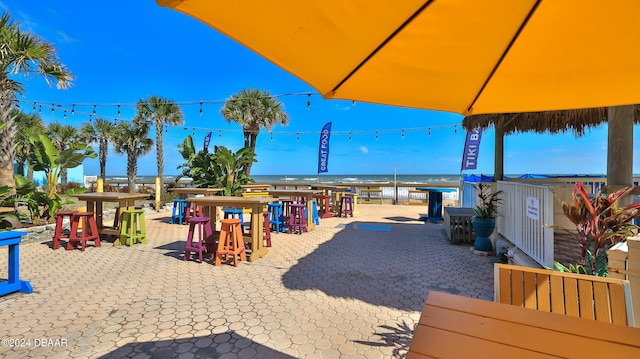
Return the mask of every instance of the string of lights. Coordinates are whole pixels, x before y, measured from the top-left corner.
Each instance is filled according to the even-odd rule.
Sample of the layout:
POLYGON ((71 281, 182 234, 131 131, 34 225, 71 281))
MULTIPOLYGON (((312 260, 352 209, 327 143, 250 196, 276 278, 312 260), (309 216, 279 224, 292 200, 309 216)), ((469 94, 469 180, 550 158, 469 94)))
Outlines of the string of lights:
MULTIPOLYGON (((30 108, 32 112, 52 111, 50 113, 62 112, 64 120, 69 116, 88 116, 90 122, 99 118, 105 120, 116 121, 127 120, 121 117, 123 108, 135 108, 136 103, 58 103, 47 101, 39 101, 16 99, 16 104, 19 108, 23 107, 30 108), (106 115, 100 109, 117 110, 117 116, 106 115)), ((392 129, 362 130, 332 131, 332 135, 348 135, 350 142, 354 135, 370 135, 375 134, 375 140, 379 139, 380 134, 389 133, 401 133, 401 138, 405 139, 405 133, 425 132, 430 137, 432 130, 452 129, 456 134, 459 124, 453 125, 439 125, 424 127, 392 129)), ((182 126, 167 126, 179 130, 190 131, 194 136, 196 131, 217 133, 219 137, 226 133, 244 133, 244 129, 224 129, 204 127, 182 126)), ((226 99, 173 102, 180 106, 199 106, 199 115, 203 116, 203 105, 221 105, 232 99, 241 100, 238 96, 226 99)), ((272 141, 274 136, 296 136, 298 141, 302 135, 319 135, 322 131, 266 131, 270 136, 272 141)), ((307 107, 311 108, 311 97, 320 93, 303 92, 305 93, 287 93, 268 96, 272 98, 277 98, 295 96, 307 96, 307 107)), ((353 105, 357 104, 353 100, 353 105)))

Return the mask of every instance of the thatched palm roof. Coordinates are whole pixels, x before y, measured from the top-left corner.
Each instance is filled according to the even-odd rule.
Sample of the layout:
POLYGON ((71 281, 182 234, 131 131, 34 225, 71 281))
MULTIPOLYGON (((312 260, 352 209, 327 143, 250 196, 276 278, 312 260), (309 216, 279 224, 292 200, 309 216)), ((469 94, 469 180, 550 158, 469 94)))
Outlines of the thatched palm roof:
MULTIPOLYGON (((502 123, 505 136, 506 135, 519 132, 554 133, 559 133, 571 131, 577 136, 583 135, 586 129, 591 127, 595 127, 607 121, 608 111, 606 107, 601 108, 553 111, 498 114, 489 114, 468 116, 463 119, 462 126, 468 131, 478 127, 487 128, 498 123, 502 123)), ((635 119, 636 123, 640 123, 640 106, 635 105, 635 119)))

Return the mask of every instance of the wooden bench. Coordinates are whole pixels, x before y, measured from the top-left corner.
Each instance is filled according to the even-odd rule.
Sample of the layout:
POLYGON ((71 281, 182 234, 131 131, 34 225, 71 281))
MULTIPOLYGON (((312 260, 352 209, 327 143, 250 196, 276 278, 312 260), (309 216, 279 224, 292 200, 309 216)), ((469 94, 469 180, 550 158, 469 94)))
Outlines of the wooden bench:
POLYGON ((407 203, 409 205, 428 205, 428 193, 424 191, 416 190, 408 190, 408 194, 407 203))
POLYGON ((361 202, 366 199, 369 203, 372 199, 371 194, 375 194, 378 196, 376 197, 372 197, 375 199, 379 198, 380 200, 380 204, 383 204, 383 198, 382 189, 361 189, 360 192, 360 200, 361 202))
POLYGON ((548 358, 554 357, 573 358, 640 358, 640 328, 633 328, 604 322, 592 321, 554 313, 538 311, 516 306, 432 291, 428 297, 412 339, 406 359, 439 358, 548 358))
POLYGON ((634 321, 630 283, 626 280, 559 272, 555 271, 503 264, 494 264, 494 298, 496 302, 561 314, 569 316, 622 325, 634 326, 634 321))

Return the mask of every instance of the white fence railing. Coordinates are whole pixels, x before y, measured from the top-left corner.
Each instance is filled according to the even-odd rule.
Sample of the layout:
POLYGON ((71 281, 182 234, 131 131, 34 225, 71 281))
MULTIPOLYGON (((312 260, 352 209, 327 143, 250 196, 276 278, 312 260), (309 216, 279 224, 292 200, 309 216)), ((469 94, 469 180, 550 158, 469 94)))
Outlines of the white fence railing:
POLYGON ((554 255, 554 242, 553 229, 548 226, 553 226, 554 198, 550 186, 528 184, 509 181, 498 181, 497 188, 505 193, 501 194, 502 201, 499 207, 498 232, 524 252, 543 266, 553 267, 554 255))

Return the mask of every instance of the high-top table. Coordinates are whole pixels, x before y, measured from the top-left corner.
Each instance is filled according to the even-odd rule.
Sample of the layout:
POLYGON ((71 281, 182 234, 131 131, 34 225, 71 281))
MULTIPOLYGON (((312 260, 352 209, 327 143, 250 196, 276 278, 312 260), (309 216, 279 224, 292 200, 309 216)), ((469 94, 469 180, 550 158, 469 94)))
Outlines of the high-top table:
POLYGON ((443 192, 454 192, 457 190, 452 188, 432 187, 417 187, 416 190, 424 191, 428 191, 428 215, 427 220, 435 222, 443 221, 443 211, 442 207, 443 203, 443 192))
POLYGON ((171 192, 177 194, 180 198, 185 199, 189 197, 189 195, 197 195, 201 194, 207 196, 212 196, 219 192, 221 192, 224 190, 221 188, 207 188, 185 187, 174 187, 167 190, 171 192))
POLYGON ((312 217, 313 210, 312 203, 314 194, 322 193, 322 190, 288 190, 270 189, 269 194, 274 197, 280 198, 281 197, 301 197, 305 199, 306 206, 307 210, 307 229, 310 231, 315 229, 315 224, 312 217))
MULTIPOLYGON (((94 214, 99 233, 101 237, 105 235, 119 235, 119 231, 116 229, 105 227, 103 223, 103 202, 117 202, 121 210, 135 208, 135 200, 139 200, 148 198, 149 194, 133 193, 109 192, 89 192, 72 195, 82 201, 86 201, 87 205, 87 212, 93 212, 94 214)), ((115 240, 114 245, 118 245, 119 241, 115 240)), ((118 221, 120 218, 114 218, 114 221, 118 221)))
MULTIPOLYGON (((275 201, 275 198, 265 197, 241 197, 219 196, 206 196, 204 197, 197 197, 187 198, 187 203, 195 203, 203 208, 204 216, 211 218, 210 224, 215 223, 216 214, 217 212, 216 207, 225 207, 248 208, 252 210, 251 221, 252 235, 251 233, 252 252, 249 261, 253 262, 269 253, 263 244, 263 231, 264 221, 262 213, 265 206, 269 203, 275 201)), ((206 239, 208 253, 215 253, 215 242, 218 236, 215 230, 215 225, 212 225, 212 235, 206 239)))

